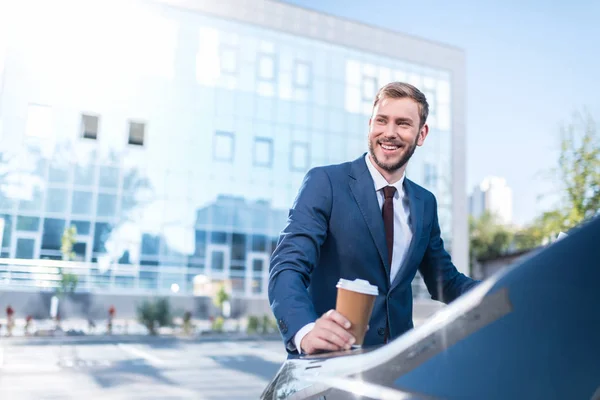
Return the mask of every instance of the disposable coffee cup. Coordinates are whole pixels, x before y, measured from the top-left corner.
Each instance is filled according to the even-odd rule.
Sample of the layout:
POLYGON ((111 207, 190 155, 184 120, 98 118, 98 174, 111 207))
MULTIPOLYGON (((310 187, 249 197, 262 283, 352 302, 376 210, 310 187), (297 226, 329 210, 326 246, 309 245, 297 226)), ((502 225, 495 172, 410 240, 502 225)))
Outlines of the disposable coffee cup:
POLYGON ((368 281, 360 279, 351 280, 340 279, 336 287, 338 288, 336 304, 336 310, 351 322, 351 326, 348 330, 356 340, 353 347, 358 348, 362 346, 367 329, 368 323, 370 319, 376 297, 379 295, 377 286, 371 285, 368 281))

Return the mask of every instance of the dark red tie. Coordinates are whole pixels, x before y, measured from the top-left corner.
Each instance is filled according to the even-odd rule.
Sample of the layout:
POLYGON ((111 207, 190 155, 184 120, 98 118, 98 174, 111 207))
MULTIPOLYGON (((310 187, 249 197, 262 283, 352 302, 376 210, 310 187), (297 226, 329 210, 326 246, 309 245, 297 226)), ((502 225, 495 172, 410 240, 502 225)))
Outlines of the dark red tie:
MULTIPOLYGON (((390 265, 390 275, 391 273, 391 266, 394 242, 394 221, 393 198, 396 191, 396 188, 392 186, 387 186, 383 188, 384 196, 384 201, 382 211, 384 223, 387 247, 388 249, 388 257, 390 265)), ((386 318, 386 324, 384 338, 384 343, 388 344, 389 336, 389 322, 386 318)))
POLYGON ((388 257, 391 269, 394 240, 394 218, 393 199, 396 189, 394 186, 387 186, 383 188, 384 196, 384 201, 382 211, 384 223, 386 239, 386 242, 388 250, 388 257))

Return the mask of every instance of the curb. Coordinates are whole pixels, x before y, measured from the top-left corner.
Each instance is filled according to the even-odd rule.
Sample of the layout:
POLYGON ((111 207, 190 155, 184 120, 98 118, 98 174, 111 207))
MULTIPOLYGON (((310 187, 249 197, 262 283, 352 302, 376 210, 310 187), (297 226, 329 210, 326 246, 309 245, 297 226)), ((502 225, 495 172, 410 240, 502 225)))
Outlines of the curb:
POLYGON ((0 338, 0 345, 66 345, 70 344, 74 345, 79 344, 96 345, 116 343, 161 343, 170 342, 193 343, 205 343, 231 341, 281 341, 281 336, 276 334, 264 335, 230 334, 225 333, 223 334, 218 334, 198 335, 190 337, 171 335, 162 335, 158 336, 138 335, 84 336, 21 337, 0 338))

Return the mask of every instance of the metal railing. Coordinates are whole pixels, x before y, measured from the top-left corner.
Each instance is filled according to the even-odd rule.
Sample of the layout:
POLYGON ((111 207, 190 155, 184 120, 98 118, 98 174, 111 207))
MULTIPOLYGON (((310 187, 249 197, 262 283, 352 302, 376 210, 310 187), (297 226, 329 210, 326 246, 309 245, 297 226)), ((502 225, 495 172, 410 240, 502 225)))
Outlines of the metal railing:
MULTIPOLYGON (((214 292, 216 284, 225 283, 231 279, 222 272, 214 272, 209 276, 205 275, 205 269, 182 266, 153 266, 114 264, 105 269, 97 263, 62 261, 39 259, 28 259, 0 258, 0 290, 15 289, 29 291, 54 291, 62 287, 63 277, 66 273, 77 276, 76 292, 92 292, 136 294, 189 295, 211 296, 214 292)), ((262 297, 262 293, 255 296, 262 297)))

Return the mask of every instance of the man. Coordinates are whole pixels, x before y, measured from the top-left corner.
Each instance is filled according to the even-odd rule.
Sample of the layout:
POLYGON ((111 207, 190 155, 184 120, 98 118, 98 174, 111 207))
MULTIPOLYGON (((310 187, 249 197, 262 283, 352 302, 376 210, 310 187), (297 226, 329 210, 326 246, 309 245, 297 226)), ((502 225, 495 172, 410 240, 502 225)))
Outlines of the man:
POLYGON ((406 166, 417 146, 422 146, 428 134, 428 104, 424 95, 412 85, 395 82, 381 88, 375 98, 373 110, 369 123, 368 153, 351 162, 311 169, 305 177, 271 259, 269 289, 270 303, 288 351, 310 354, 320 351, 349 349, 355 340, 348 331, 350 322, 334 310, 337 292, 336 284, 339 279, 364 279, 377 286, 379 290, 364 341, 365 346, 387 343, 413 327, 411 282, 419 269, 433 299, 449 303, 478 283, 458 272, 444 248, 438 221, 436 200, 433 194, 405 177, 406 166))

